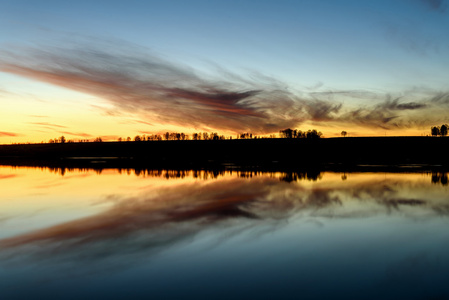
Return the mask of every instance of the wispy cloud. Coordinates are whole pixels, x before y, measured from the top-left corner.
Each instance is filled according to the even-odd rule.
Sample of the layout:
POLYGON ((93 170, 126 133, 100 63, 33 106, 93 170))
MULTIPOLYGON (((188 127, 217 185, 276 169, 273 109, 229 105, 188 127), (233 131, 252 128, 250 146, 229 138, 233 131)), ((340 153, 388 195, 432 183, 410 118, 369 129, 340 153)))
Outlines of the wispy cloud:
POLYGON ((36 118, 48 118, 48 116, 44 115, 29 115, 29 117, 36 118))
POLYGON ((128 48, 113 52, 93 47, 87 50, 75 49, 68 50, 60 49, 31 49, 19 61, 10 57, 2 60, 1 67, 3 71, 21 75, 65 87, 101 96, 110 101, 117 109, 152 117, 150 118, 159 122, 198 127, 219 127, 223 129, 266 131, 274 127, 293 126, 302 120, 301 115, 293 111, 289 114, 285 113, 286 108, 300 111, 301 107, 283 95, 288 91, 278 91, 276 86, 268 86, 261 90, 256 82, 223 82, 203 79, 191 69, 180 64, 175 65, 156 56, 143 54, 137 49, 128 48))
POLYGON ((13 137, 20 136, 20 134, 11 132, 5 132, 1 131, 0 133, 0 137, 4 136, 8 136, 13 137))
POLYGON ((0 175, 0 179, 5 179, 14 178, 18 176, 19 175, 13 174, 10 174, 6 175, 0 175))
POLYGON ((29 124, 40 126, 56 128, 67 128, 67 127, 62 125, 46 122, 29 122, 29 124))
POLYGON ((60 131, 60 133, 68 135, 76 136, 81 137, 88 137, 86 138, 92 137, 92 135, 87 133, 79 132, 78 133, 76 132, 60 131))
MULTIPOLYGON (((103 108, 107 114, 130 113, 151 124, 167 124, 202 129, 228 130, 237 132, 248 131, 255 133, 267 133, 290 127, 297 127, 305 121, 322 122, 330 121, 356 124, 373 128, 383 128, 388 129, 415 126, 431 119, 429 109, 436 106, 446 105, 447 92, 412 101, 402 98, 391 100, 389 95, 360 90, 336 91, 329 90, 323 91, 321 85, 314 91, 293 92, 284 82, 254 72, 246 77, 216 67, 216 76, 207 76, 183 64, 167 61, 145 49, 126 44, 94 43, 81 42, 78 46, 66 49, 52 47, 30 48, 13 53, 5 51, 0 51, 0 70, 98 96, 108 100, 114 107, 103 108), (344 99, 366 99, 373 104, 356 107, 344 104, 344 99), (421 115, 411 115, 410 111, 420 110, 421 115)), ((34 125, 65 128, 61 125, 34 121, 34 125)))
POLYGON ((430 100, 430 102, 437 104, 449 104, 449 92, 440 92, 433 96, 430 100))
POLYGON ((7 95, 11 94, 11 93, 4 89, 0 87, 0 95, 7 95))

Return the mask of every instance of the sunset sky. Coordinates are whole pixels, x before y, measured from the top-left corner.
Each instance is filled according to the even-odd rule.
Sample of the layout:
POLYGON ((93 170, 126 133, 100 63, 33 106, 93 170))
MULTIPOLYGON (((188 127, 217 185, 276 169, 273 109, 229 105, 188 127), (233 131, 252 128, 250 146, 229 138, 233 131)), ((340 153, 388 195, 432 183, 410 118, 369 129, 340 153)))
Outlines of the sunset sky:
POLYGON ((0 9, 0 143, 41 142, 63 135, 68 139, 93 139, 101 136, 105 140, 114 140, 120 137, 175 131, 186 132, 212 131, 233 136, 238 133, 269 134, 290 127, 304 130, 315 128, 323 132, 325 137, 339 136, 343 129, 351 136, 374 135, 424 135, 430 133, 430 126, 449 123, 449 3, 445 0, 389 0, 363 1, 357 0, 193 1, 100 1, 0 0, 0 9))

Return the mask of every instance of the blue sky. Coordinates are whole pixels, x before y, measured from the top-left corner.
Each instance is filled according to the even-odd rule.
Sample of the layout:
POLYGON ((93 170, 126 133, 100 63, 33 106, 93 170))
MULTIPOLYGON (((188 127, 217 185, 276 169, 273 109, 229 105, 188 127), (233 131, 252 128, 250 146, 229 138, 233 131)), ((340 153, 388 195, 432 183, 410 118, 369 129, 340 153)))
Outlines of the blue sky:
MULTIPOLYGON (((342 126, 357 134, 374 134, 394 130, 418 134, 427 130, 430 125, 445 123, 443 112, 448 102, 449 38, 448 2, 443 0, 352 1, 348 0, 306 1, 40 1, 1 0, 0 5, 0 91, 22 97, 27 93, 49 100, 56 93, 61 100, 51 100, 55 106, 61 105, 56 101, 77 101, 74 92, 83 94, 81 103, 92 102, 93 106, 107 105, 110 112, 138 120, 151 120, 148 131, 179 127, 189 130, 222 130, 227 132, 250 131, 261 133, 277 132, 283 126, 295 127, 310 126, 321 128, 328 137, 337 134, 342 126), (92 78, 96 73, 110 83, 125 73, 130 76, 127 80, 141 76, 139 84, 157 81, 158 91, 153 88, 141 92, 152 97, 127 100, 129 94, 116 97, 123 88, 119 86, 113 96, 99 89, 98 80, 92 78), (177 107, 170 116, 161 115, 160 104, 168 101, 177 107), (201 92, 201 100, 171 90, 167 93, 167 88, 201 92), (249 96, 223 100, 221 93, 241 94, 248 91, 257 91, 249 96), (67 73, 85 72, 83 64, 96 67, 80 77, 67 79, 67 73), (129 59, 137 57, 141 65, 150 62, 145 69, 135 71, 129 59), (284 114, 274 108, 276 101, 280 101, 280 107, 292 113, 284 114), (186 117, 181 111, 188 106, 195 118, 186 117), (165 69, 148 70, 158 60, 165 69), (214 124, 212 119, 203 116, 218 113, 218 122, 214 124), (246 113, 257 115, 254 121, 243 118, 246 113), (152 103, 154 97, 159 99, 159 104, 152 103), (221 101, 226 102, 225 115, 221 101), (52 73, 52 79, 42 75, 52 73), (165 82, 157 75, 166 76, 165 82), (177 100, 166 100, 174 95, 177 100), (86 75, 91 83, 85 83, 86 75), (282 95, 272 93, 280 90, 282 95)), ((3 96, 3 101, 10 101, 12 96, 3 96)))

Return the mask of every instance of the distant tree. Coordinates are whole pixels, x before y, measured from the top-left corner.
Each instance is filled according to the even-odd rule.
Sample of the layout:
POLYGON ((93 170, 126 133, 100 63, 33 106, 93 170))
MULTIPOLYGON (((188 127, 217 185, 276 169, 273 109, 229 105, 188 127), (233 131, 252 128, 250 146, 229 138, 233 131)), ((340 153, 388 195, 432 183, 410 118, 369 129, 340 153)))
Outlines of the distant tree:
POLYGON ((296 129, 295 131, 291 129, 289 128, 286 129, 282 130, 281 129, 279 133, 281 138, 293 138, 293 133, 295 132, 295 136, 297 133, 296 129))
POLYGON ((103 141, 101 137, 98 137, 94 139, 94 142, 102 142, 103 141))
POLYGON ((346 137, 347 136, 347 132, 345 131, 341 131, 341 136, 346 137))
MULTIPOLYGON (((300 131, 302 130, 286 128, 288 129, 280 130, 279 134, 281 138, 320 138, 323 134, 314 129, 313 130, 309 130, 305 132, 300 131)), ((272 134, 271 138, 275 137, 272 134)))
POLYGON ((59 138, 60 142, 61 143, 65 143, 66 141, 65 137, 63 136, 62 136, 59 138))
POLYGON ((440 135, 440 128, 437 126, 433 126, 435 127, 431 127, 431 134, 432 136, 436 136, 440 135))
POLYGON ((321 132, 316 132, 318 131, 314 129, 312 130, 308 130, 306 134, 306 137, 309 139, 319 138, 323 135, 322 134, 321 132))
POLYGON ((252 133, 250 133, 246 132, 248 133, 243 133, 239 135, 239 138, 242 139, 251 139, 252 137, 252 133))
POLYGON ((121 142, 122 140, 122 138, 120 136, 118 139, 118 142, 121 142))
POLYGON ((140 136, 138 135, 137 134, 134 138, 135 143, 136 142, 140 142, 142 140, 140 136))
POLYGON ((306 138, 306 132, 300 131, 302 130, 297 130, 296 137, 297 138, 306 138))
POLYGON ((443 136, 447 136, 448 132, 448 126, 447 124, 443 124, 440 128, 440 135, 443 136))
POLYGON ((130 142, 131 141, 131 137, 128 136, 126 139, 127 142, 130 142))

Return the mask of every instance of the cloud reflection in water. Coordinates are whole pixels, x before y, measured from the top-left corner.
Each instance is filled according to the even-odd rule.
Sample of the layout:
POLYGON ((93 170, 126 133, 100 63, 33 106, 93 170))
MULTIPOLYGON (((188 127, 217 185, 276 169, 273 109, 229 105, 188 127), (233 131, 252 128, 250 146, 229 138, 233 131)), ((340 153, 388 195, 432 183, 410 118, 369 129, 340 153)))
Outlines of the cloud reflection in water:
MULTIPOLYGON (((192 240, 200 232, 211 229, 222 230, 226 236, 226 230, 232 229, 234 235, 253 230, 258 227, 269 227, 275 229, 292 219, 303 218, 318 221, 322 218, 364 218, 372 216, 398 213, 415 218, 438 215, 448 215, 449 205, 441 199, 430 198, 425 191, 430 182, 417 180, 408 181, 407 176, 394 176, 390 179, 379 176, 370 176, 364 181, 363 174, 355 175, 359 180, 332 181, 320 180, 323 174, 269 174, 246 172, 219 172, 209 174, 214 179, 191 182, 175 181, 168 187, 147 186, 131 197, 125 194, 105 196, 101 201, 114 203, 111 208, 99 214, 49 227, 44 229, 0 240, 1 251, 6 257, 15 258, 23 255, 43 259, 69 258, 84 261, 99 261, 127 254, 147 254, 160 251, 180 242, 192 240)), ((138 171, 136 175, 171 178, 208 178, 208 172, 170 171, 138 171)))

